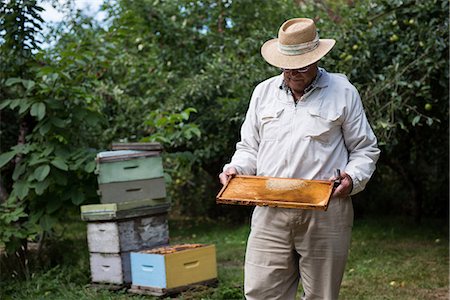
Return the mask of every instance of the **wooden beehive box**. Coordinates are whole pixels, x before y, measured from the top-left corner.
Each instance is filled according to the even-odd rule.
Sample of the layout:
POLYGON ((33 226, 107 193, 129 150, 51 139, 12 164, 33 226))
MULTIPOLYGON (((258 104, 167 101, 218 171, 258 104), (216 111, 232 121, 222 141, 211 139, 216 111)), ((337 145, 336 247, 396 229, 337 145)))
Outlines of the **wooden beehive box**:
POLYGON ((326 210, 333 191, 333 181, 312 180, 308 180, 288 178, 278 178, 258 176, 247 176, 237 175, 229 180, 227 184, 223 186, 216 198, 216 202, 224 204, 252 205, 293 208, 326 210))
POLYGON ((143 289, 150 292, 155 295, 162 295, 171 290, 178 289, 194 284, 200 284, 210 282, 217 279, 216 250, 214 245, 192 244, 170 246, 131 253, 132 290, 138 291, 143 289))
POLYGON ((162 159, 159 151, 148 151, 126 150, 120 150, 116 151, 107 151, 98 153, 96 158, 97 164, 96 173, 98 174, 97 179, 99 185, 103 184, 128 181, 161 178, 164 176, 163 172, 162 159))
POLYGON ((167 214, 160 214, 151 216, 128 219, 110 222, 88 222, 87 227, 87 231, 88 247, 90 252, 115 253, 152 248, 163 245, 167 245, 169 241, 169 236, 168 219, 167 214))
POLYGON ((90 252, 90 261, 91 281, 94 283, 101 283, 118 285, 131 284, 131 275, 130 252, 114 253, 102 253, 90 252))
POLYGON ((154 178, 141 180, 137 180, 99 184, 98 194, 99 194, 101 203, 113 203, 126 202, 147 199, 165 200, 166 196, 166 186, 164 176, 159 178, 154 178))

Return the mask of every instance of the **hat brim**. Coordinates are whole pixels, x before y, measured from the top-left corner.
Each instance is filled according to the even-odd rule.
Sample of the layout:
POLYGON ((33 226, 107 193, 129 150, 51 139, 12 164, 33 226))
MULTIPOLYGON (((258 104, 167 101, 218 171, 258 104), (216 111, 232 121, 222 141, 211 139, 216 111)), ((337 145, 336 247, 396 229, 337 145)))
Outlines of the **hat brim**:
POLYGON ((318 47, 312 51, 299 55, 285 55, 279 52, 277 44, 278 40, 277 38, 265 42, 261 48, 261 53, 264 59, 270 64, 276 67, 288 69, 296 69, 304 67, 314 63, 318 61, 330 51, 334 46, 336 42, 334 39, 320 39, 318 47))

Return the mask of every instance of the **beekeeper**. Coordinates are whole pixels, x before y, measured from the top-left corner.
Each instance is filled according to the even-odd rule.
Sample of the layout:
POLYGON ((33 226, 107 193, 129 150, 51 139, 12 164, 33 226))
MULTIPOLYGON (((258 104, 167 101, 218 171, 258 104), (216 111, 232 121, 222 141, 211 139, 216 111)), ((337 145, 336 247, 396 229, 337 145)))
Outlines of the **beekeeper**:
POLYGON ((341 183, 335 190, 326 211, 290 208, 256 207, 253 212, 245 259, 245 294, 247 299, 295 299, 299 283, 304 287, 303 299, 337 299, 347 259, 353 222, 353 208, 350 196, 362 191, 373 173, 380 153, 375 136, 368 122, 358 91, 343 74, 329 73, 317 64, 335 45, 335 39, 319 39, 314 20, 296 17, 281 24, 277 38, 268 41, 261 47, 261 53, 266 62, 281 69, 281 74, 268 79, 257 85, 253 92, 245 120, 241 129, 241 137, 230 163, 225 165, 219 177, 223 185, 235 174, 307 179, 330 180, 335 169, 341 169, 341 183))

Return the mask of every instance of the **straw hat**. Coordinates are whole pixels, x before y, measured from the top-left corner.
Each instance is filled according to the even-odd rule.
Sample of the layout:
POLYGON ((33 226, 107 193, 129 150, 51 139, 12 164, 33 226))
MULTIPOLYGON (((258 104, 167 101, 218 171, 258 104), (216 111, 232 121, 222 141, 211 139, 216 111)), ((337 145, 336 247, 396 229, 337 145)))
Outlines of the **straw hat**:
POLYGON ((270 64, 277 67, 288 69, 295 69, 304 67, 316 62, 328 53, 333 47, 336 41, 332 39, 319 39, 319 37, 313 20, 305 18, 295 18, 284 22, 279 29, 278 38, 270 40, 264 43, 261 49, 261 53, 264 59, 270 64))

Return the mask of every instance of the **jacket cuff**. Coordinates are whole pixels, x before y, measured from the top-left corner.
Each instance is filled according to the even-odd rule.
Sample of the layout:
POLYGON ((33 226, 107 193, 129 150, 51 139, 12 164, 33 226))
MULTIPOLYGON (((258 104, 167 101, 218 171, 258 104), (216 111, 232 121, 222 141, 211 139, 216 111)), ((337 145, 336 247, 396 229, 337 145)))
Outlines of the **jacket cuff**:
POLYGON ((222 172, 223 170, 223 172, 230 167, 234 167, 236 169, 237 173, 237 175, 243 175, 243 172, 241 168, 235 165, 229 164, 225 164, 227 165, 224 165, 222 172))
POLYGON ((360 182, 355 175, 347 173, 347 175, 351 178, 352 182, 352 187, 351 191, 349 195, 352 196, 358 193, 363 190, 363 187, 362 187, 360 182))

